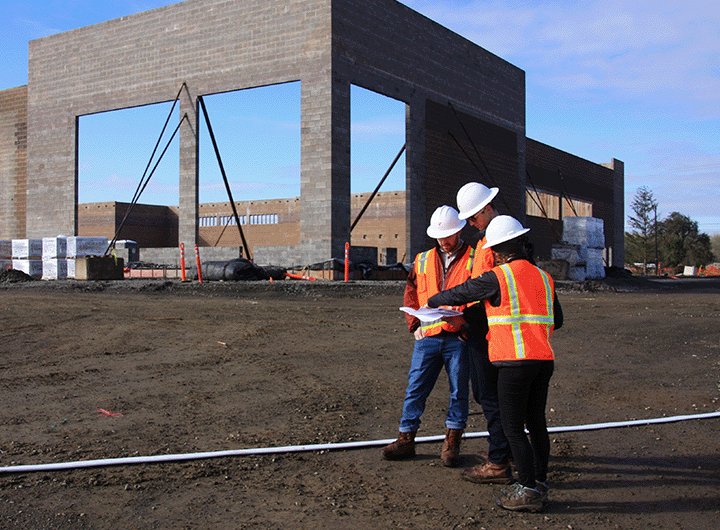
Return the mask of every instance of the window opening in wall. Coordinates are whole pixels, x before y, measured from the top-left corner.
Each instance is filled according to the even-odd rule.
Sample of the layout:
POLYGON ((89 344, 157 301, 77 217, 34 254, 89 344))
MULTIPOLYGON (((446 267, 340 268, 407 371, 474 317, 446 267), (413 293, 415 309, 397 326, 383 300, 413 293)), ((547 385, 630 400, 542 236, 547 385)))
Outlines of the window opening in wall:
POLYGON ((526 214, 543 218, 546 214, 551 219, 560 220, 566 217, 571 216, 592 217, 592 203, 576 199, 568 198, 536 190, 526 189, 526 214))
POLYGON ((205 217, 200 217, 199 220, 199 226, 217 226, 217 220, 218 222, 217 216, 209 216, 205 217))
MULTIPOLYGON (((271 199, 293 198, 300 195, 300 82, 286 83, 203 96, 218 147, 234 200, 238 202, 271 199)), ((228 197, 212 143, 204 122, 200 128, 199 202, 228 202, 228 197)))
POLYGON ((563 199, 562 208, 563 218, 571 216, 588 217, 593 217, 593 203, 570 198, 572 199, 563 199), (568 202, 572 203, 572 207, 568 202))
MULTIPOLYGON (((405 123, 406 103, 351 84, 351 193, 366 193, 374 190, 405 143, 405 123)), ((381 187, 380 192, 401 191, 406 190, 405 179, 406 173, 405 154, 403 153, 381 187)))
MULTIPOLYGON (((79 204, 102 202, 121 202, 130 203, 147 167, 151 163, 148 173, 152 170, 169 140, 180 118, 178 105, 176 105, 152 162, 150 158, 172 107, 172 102, 163 103, 80 116, 78 120, 78 200, 79 204)), ((176 134, 151 177, 137 202, 141 204, 176 206, 179 202, 179 140, 176 134)))
POLYGON ((86 115, 77 117, 77 182, 78 206, 77 235, 135 240, 140 247, 168 247, 177 245, 178 231, 176 208, 179 202, 179 136, 176 131, 180 121, 179 105, 169 102, 86 115), (93 214, 88 206, 94 203, 105 203, 102 214, 93 214))
POLYGON ((559 196, 536 190, 526 189, 526 214, 534 216, 543 217, 547 216, 550 219, 560 220, 560 198, 559 196))
MULTIPOLYGON (((352 231, 351 244, 378 248, 378 261, 382 261, 381 243, 382 233, 378 234, 378 229, 389 232, 397 230, 398 223, 404 228, 405 220, 406 160, 405 152, 406 106, 403 102, 351 84, 351 168, 351 227, 352 231), (359 242, 360 231, 365 232, 359 242), (367 231, 377 234, 368 236, 367 231)), ((396 241, 398 254, 405 252, 405 241, 396 241)))

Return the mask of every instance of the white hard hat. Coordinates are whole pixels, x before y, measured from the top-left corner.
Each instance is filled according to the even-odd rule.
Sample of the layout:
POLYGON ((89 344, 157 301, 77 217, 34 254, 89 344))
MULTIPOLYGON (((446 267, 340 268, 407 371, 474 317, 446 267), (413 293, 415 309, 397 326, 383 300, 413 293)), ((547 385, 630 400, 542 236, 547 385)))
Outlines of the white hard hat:
POLYGON ((486 249, 493 246, 510 240, 520 236, 528 232, 530 228, 525 228, 513 217, 505 215, 499 215, 491 220, 487 227, 485 234, 486 242, 482 248, 486 249))
POLYGON ((478 212, 493 200, 499 191, 497 187, 489 188, 477 182, 470 182, 461 187, 457 194, 456 202, 460 212, 459 215, 460 219, 465 219, 473 215, 478 212))
POLYGON ((460 231, 466 225, 466 221, 459 219, 457 211, 450 206, 445 205, 436 209, 432 215, 430 223, 427 229, 427 235, 432 238, 437 239, 448 237, 460 231))

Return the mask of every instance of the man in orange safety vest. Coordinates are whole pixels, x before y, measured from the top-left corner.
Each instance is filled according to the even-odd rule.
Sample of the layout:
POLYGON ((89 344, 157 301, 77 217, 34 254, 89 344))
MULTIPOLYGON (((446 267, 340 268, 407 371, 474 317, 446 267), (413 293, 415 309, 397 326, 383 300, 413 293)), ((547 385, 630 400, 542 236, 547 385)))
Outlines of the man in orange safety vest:
MULTIPOLYGON (((431 392, 443 367, 449 376, 450 396, 446 422, 446 436, 441 455, 441 464, 451 467, 459 465, 460 442, 467 422, 469 391, 469 370, 466 343, 461 336, 464 319, 460 316, 451 319, 422 322, 414 316, 407 314, 408 330, 414 335, 415 340, 399 431, 399 438, 382 449, 382 456, 390 461, 415 457, 415 435, 419 428, 427 397, 431 392)), ((404 297, 404 305, 414 309, 424 306, 429 298, 440 291, 460 284, 471 277, 474 249, 460 239, 459 234, 467 222, 460 219, 456 210, 449 206, 441 206, 433 213, 427 235, 437 240, 436 247, 417 255, 413 267, 408 276, 404 297)), ((462 306, 451 309, 463 310, 462 306)))
MULTIPOLYGON (((484 303, 469 304, 463 315, 469 324, 467 334, 470 365, 470 379, 475 401, 481 406, 487 423, 488 437, 488 451, 481 451, 478 455, 481 461, 478 465, 463 470, 461 477, 466 480, 477 483, 498 483, 505 484, 511 482, 510 458, 511 454, 509 443, 503 431, 497 393, 497 368, 490 363, 488 356, 488 344, 486 338, 488 327, 484 303)), ((494 268, 492 251, 488 248, 483 248, 486 242, 485 232, 490 222, 499 215, 494 205, 494 201, 499 191, 497 187, 489 188, 477 182, 470 182, 461 187, 457 194, 457 202, 460 218, 465 219, 484 235, 476 245, 473 268, 471 276, 475 278, 494 268)))

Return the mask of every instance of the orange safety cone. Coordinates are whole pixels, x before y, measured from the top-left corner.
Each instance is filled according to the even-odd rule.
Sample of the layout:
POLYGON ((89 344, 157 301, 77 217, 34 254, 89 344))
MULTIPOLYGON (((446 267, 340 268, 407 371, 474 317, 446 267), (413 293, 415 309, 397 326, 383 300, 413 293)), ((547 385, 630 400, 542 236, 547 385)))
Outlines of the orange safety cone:
POLYGON ((198 278, 199 284, 203 282, 201 266, 199 251, 199 247, 197 243, 195 246, 196 258, 198 273, 198 278))

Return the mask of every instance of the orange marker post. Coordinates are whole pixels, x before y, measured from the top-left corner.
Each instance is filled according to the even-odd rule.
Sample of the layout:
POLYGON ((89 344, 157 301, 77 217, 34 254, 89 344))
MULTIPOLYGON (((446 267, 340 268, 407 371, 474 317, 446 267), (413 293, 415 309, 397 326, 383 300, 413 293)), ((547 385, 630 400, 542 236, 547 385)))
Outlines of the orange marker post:
POLYGON ((202 275, 200 258, 199 253, 199 246, 196 244, 195 246, 196 258, 198 273, 198 279, 199 283, 203 283, 202 275))
POLYGON ((184 248, 184 243, 180 243, 181 265, 181 281, 185 282, 186 280, 185 254, 184 252, 185 246, 184 248))
POLYGON ((347 282, 349 281, 349 250, 350 246, 349 242, 345 242, 345 258, 344 277, 344 281, 347 282))

